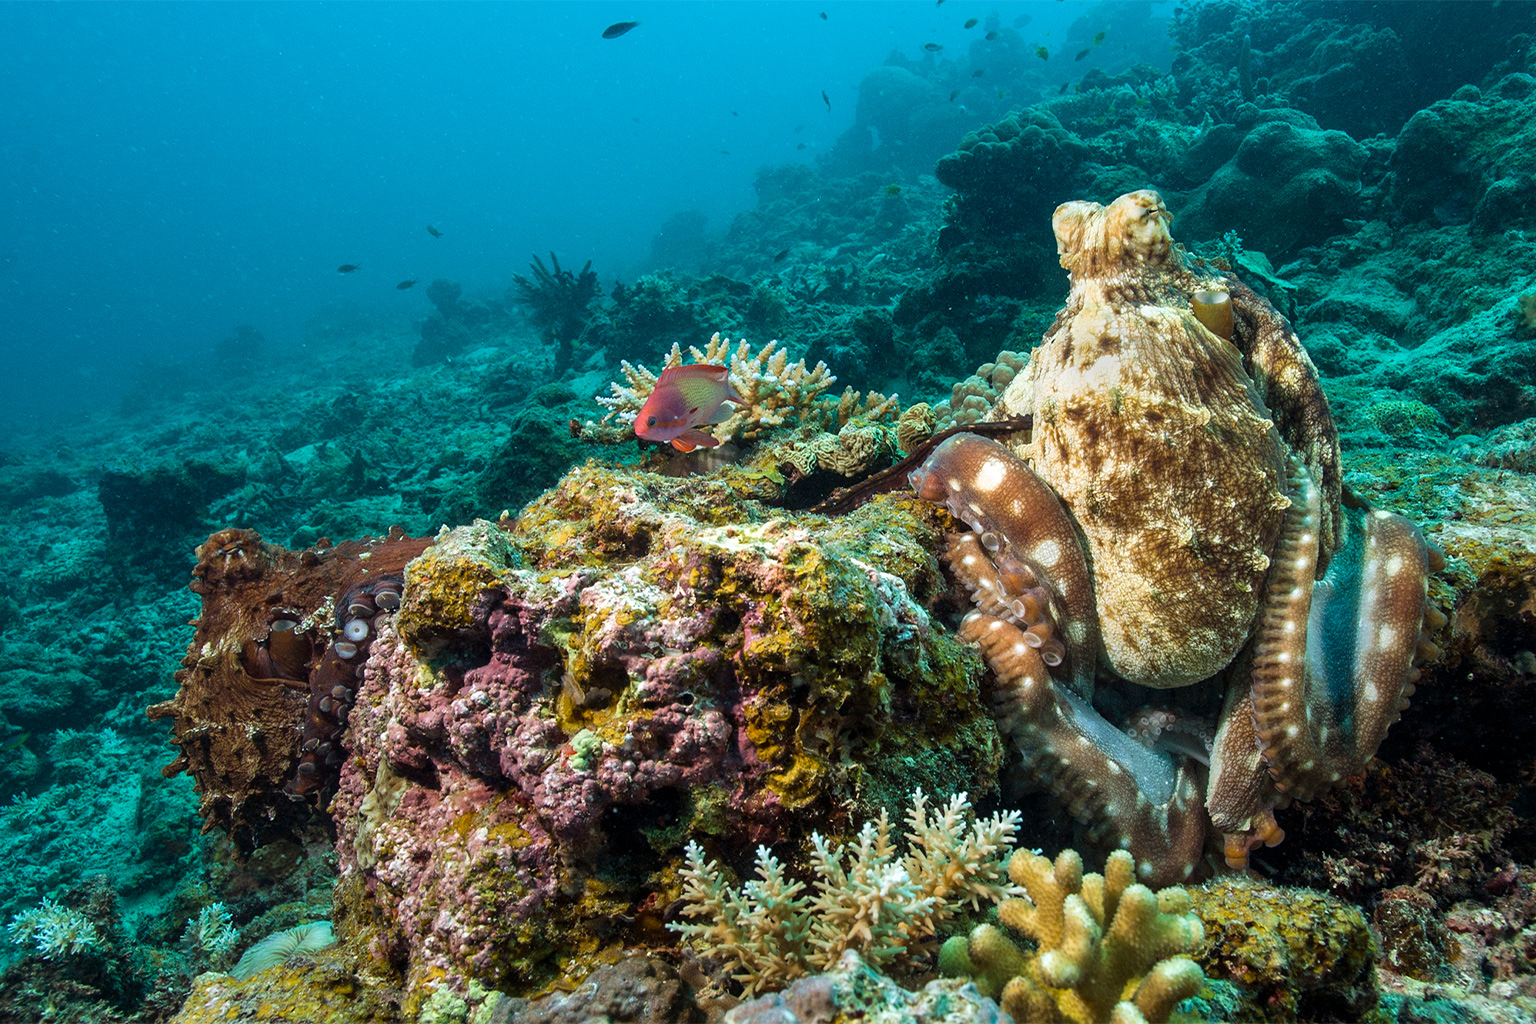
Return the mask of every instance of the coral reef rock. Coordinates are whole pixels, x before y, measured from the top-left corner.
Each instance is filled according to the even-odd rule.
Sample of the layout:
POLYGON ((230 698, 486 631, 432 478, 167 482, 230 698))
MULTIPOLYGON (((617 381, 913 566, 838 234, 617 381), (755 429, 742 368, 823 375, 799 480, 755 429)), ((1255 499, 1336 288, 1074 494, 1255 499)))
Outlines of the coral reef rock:
POLYGON ((328 810, 336 825, 341 875, 333 916, 337 935, 395 970, 413 1001, 444 976, 520 992, 581 967, 578 958, 621 945, 670 945, 660 916, 681 890, 682 847, 691 841, 740 866, 753 843, 804 840, 812 828, 839 838, 919 785, 932 792, 989 791, 1002 758, 1001 741, 980 692, 981 667, 962 641, 930 622, 930 606, 949 592, 935 557, 945 517, 930 504, 886 498, 841 519, 787 515, 741 499, 722 478, 675 480, 633 470, 579 468, 516 518, 445 530, 432 541, 398 538, 292 554, 236 530, 215 535, 201 550, 197 586, 206 603, 178 696, 153 712, 175 717, 183 767, 199 778, 209 825, 260 832, 260 818, 294 806, 292 782, 303 760, 305 702, 320 669, 353 642, 342 730, 328 739, 340 773, 328 810))
POLYGON ((820 1024, 836 1020, 869 1020, 892 1024, 1004 1024, 1010 1019, 1000 1012, 994 1001, 981 995, 974 984, 954 979, 931 981, 918 992, 908 992, 865 964, 853 950, 847 950, 832 972, 800 979, 784 990, 736 1007, 725 1015, 723 1024, 820 1024))

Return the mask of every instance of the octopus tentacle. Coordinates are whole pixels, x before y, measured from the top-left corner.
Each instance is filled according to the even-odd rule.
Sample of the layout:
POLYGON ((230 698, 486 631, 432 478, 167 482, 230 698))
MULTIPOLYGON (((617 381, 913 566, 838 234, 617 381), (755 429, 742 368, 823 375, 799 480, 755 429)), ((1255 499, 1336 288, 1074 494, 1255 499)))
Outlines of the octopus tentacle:
POLYGON ((995 558, 986 551, 980 538, 974 533, 950 535, 945 558, 960 583, 966 587, 978 611, 1007 620, 1025 629, 1025 641, 1038 649, 1045 664, 1052 667, 1061 666, 1066 656, 1066 648, 1059 639, 1059 623, 1063 614, 1056 599, 1028 568, 1001 550, 995 558))
POLYGON ((1059 633, 1067 652, 1071 684, 1080 694, 1091 695, 1100 642, 1092 582, 1084 549, 1070 517, 1053 490, 1004 445, 976 435, 959 434, 943 442, 909 478, 918 496, 944 505, 979 534, 983 546, 999 550, 1006 540, 1007 554, 1059 599, 1064 616, 1059 633))
MULTIPOLYGON (((1425 617, 1430 553, 1417 528, 1404 518, 1388 512, 1345 509, 1341 524, 1341 543, 1327 572, 1310 590, 1310 608, 1298 599, 1265 618, 1256 655, 1252 688, 1255 726, 1263 756, 1278 789, 1303 801, 1365 767, 1412 694, 1410 677, 1425 617)), ((1298 559, 1293 575, 1310 569, 1310 563, 1298 559)), ((1289 600, 1280 593, 1277 604, 1289 600)))
POLYGON ((1141 880, 1150 885, 1168 885, 1190 879, 1202 855, 1208 825, 1201 799, 1203 769, 1198 763, 1150 749, 1118 730, 1070 688, 1053 686, 1044 664, 1016 626, 999 618, 973 612, 961 622, 960 636, 978 645, 997 678, 996 707, 1000 728, 1009 737, 1034 777, 1066 804, 1072 814, 1089 824, 1089 838, 1128 850, 1136 860, 1141 880))
POLYGON ((1272 415, 1277 430, 1292 449, 1300 454, 1322 494, 1319 555, 1314 574, 1320 579, 1336 548, 1343 543, 1341 515, 1343 476, 1338 431, 1315 366, 1288 320, 1247 286, 1230 275, 1222 279, 1234 307, 1235 327, 1232 343, 1243 353, 1245 365, 1263 402, 1272 415))

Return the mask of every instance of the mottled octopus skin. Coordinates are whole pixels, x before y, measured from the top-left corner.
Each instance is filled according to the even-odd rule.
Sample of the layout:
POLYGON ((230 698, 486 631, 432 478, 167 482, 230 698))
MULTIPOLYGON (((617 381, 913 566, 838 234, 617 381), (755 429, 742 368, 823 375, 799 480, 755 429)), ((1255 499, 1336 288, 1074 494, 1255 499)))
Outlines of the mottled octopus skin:
POLYGON ((1169 885, 1191 876, 1210 824, 1220 833, 1229 865, 1245 866, 1249 849, 1284 837, 1272 813, 1293 798, 1307 799, 1365 766, 1410 695, 1433 555, 1412 523, 1387 512, 1343 508, 1337 432, 1311 362, 1286 320, 1234 279, 1195 272, 1170 240, 1167 213, 1156 193, 1143 190, 1110 204, 1066 203, 1052 221, 1073 293, 1027 367, 1000 399, 991 417, 1033 415, 1035 428, 1019 459, 999 446, 983 455, 980 438, 946 440, 911 477, 918 494, 945 505, 980 534, 980 544, 951 543, 950 567, 974 591, 1008 588, 1007 558, 1036 548, 1044 537, 1081 537, 1082 550, 1061 562, 1085 567, 1087 587, 1073 582, 1071 603, 1050 573, 1039 573, 1056 626, 1066 637, 1101 637, 1091 650, 1073 649, 1070 674, 1053 673, 1005 612, 1013 596, 986 594, 962 633, 980 644, 995 674, 1000 722, 1038 784, 1058 793, 1098 836, 1135 852, 1144 880, 1169 885), (1095 670, 1099 682, 1172 688, 1215 679, 1225 693, 1209 753, 1210 775, 1189 754, 1200 728, 1142 729, 1139 743, 1107 722, 1089 701, 1095 670), (1200 290, 1229 292, 1234 310, 1231 343, 1215 335, 1193 315, 1191 297, 1200 290), (978 551, 996 564, 976 567, 978 551))

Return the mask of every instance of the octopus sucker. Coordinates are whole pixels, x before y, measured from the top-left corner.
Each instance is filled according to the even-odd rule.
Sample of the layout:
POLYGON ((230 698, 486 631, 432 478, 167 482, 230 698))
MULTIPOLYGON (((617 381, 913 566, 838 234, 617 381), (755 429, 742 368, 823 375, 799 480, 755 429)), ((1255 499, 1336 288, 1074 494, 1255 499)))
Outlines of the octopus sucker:
MULTIPOLYGON (((1080 622, 1084 628, 1062 630, 1073 687, 1090 694, 1099 649, 1091 579, 1081 542, 1071 519, 1054 492, 1009 449, 995 441, 975 435, 959 434, 941 443, 909 478, 915 491, 930 500, 941 501, 963 522, 969 514, 981 543, 966 546, 963 554, 992 567, 987 577, 997 584, 1000 573, 1027 573, 1059 601, 1066 626, 1080 622), (1021 554, 1043 546, 1054 560, 1048 567, 1021 554), (974 482, 985 474, 992 486, 979 490, 974 482), (986 535, 997 538, 997 551, 987 551, 986 535)), ((974 588, 976 576, 966 578, 974 588)))
POLYGON ((1239 281, 1187 259, 1168 233, 1171 220, 1157 193, 1141 190, 1110 203, 1066 202, 1052 218, 1061 262, 1071 277, 1071 294, 1047 334, 988 415, 994 421, 1029 416, 1034 430, 1012 448, 961 433, 945 440, 909 478, 919 496, 940 504, 982 536, 951 538, 947 562, 979 604, 960 632, 979 647, 996 677, 998 720, 1031 783, 1055 794, 1100 840, 1132 850, 1150 876, 1170 885, 1194 873, 1207 839, 1229 868, 1246 867, 1250 851, 1285 837, 1274 812, 1355 775, 1373 755, 1420 678, 1413 662, 1439 656, 1430 635, 1446 618, 1426 601, 1427 577, 1445 562, 1405 518, 1366 506, 1343 491, 1337 430, 1314 366, 1286 319, 1239 281), (1129 735, 1103 716, 1092 701, 1129 685, 1194 688, 1174 712, 1138 712, 1129 735), (1055 665, 1051 644, 1064 644, 1065 665, 1055 665))

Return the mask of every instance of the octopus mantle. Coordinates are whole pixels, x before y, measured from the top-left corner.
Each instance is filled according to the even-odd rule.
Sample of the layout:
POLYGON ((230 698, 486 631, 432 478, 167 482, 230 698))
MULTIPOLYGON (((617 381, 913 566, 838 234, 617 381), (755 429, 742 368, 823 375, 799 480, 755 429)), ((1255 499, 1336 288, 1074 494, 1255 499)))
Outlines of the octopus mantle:
POLYGON ((1168 213, 1155 191, 1124 195, 1108 206, 1076 201, 1059 207, 1052 221, 1072 294, 1048 334, 988 417, 1033 416, 1034 432, 1016 451, 972 434, 947 439, 910 478, 919 495, 945 505, 975 532, 953 538, 947 559, 978 605, 961 630, 981 647, 998 680, 994 700, 1001 724, 1035 781, 1056 792, 1101 840, 1131 851, 1149 884, 1175 884, 1197 872, 1212 825, 1223 835, 1227 864, 1245 867, 1250 849, 1284 838, 1272 812, 1293 798, 1306 799, 1363 768, 1411 696, 1415 656, 1435 653, 1423 635, 1428 572, 1440 561, 1412 523, 1344 496, 1337 431, 1312 363, 1286 320, 1238 280, 1196 269, 1171 242, 1168 213), (1119 728, 1099 709, 1145 704, 1148 689, 1177 690, 1165 706, 1137 711, 1119 728))

